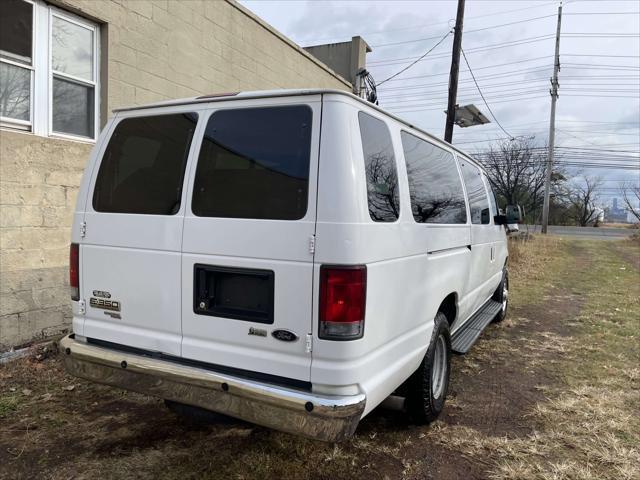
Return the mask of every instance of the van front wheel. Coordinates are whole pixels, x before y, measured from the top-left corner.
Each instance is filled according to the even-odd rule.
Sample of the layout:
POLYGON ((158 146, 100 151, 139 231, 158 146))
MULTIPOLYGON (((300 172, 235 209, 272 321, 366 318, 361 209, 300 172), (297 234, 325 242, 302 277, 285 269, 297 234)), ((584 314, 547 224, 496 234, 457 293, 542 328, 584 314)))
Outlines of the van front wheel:
POLYGON ((418 424, 426 424, 436 419, 443 409, 448 389, 450 373, 451 346, 450 341, 449 325, 446 316, 439 311, 435 318, 432 339, 425 356, 420 366, 407 381, 405 403, 407 412, 412 421, 418 424))
POLYGON ((503 321, 506 317, 507 313, 509 296, 509 284, 508 271, 505 266, 503 273, 503 277, 500 284, 494 293, 492 299, 500 303, 501 307, 500 311, 496 315, 493 321, 496 323, 503 321))

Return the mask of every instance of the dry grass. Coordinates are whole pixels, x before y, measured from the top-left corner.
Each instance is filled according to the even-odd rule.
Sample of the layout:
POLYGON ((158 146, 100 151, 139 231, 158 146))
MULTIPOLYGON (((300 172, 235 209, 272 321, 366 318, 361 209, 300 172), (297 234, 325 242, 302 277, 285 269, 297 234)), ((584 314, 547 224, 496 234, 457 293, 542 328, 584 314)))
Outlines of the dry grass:
POLYGON ((640 330, 640 293, 638 249, 632 242, 572 242, 553 237, 537 236, 532 241, 510 240, 511 314, 500 326, 490 327, 468 355, 454 358, 453 383, 476 386, 449 398, 443 419, 425 428, 403 424, 399 414, 375 414, 364 420, 353 440, 337 445, 315 442, 245 424, 219 425, 204 429, 190 429, 176 420, 158 400, 73 379, 62 372, 58 360, 31 363, 21 361, 0 370, 0 478, 125 478, 334 479, 345 478, 390 479, 463 478, 561 480, 640 479, 640 355, 638 337, 640 330), (519 412, 507 412, 506 428, 503 434, 470 420, 489 413, 512 392, 491 389, 490 383, 504 385, 485 373, 493 368, 498 375, 510 369, 517 387, 531 387, 536 399, 526 401, 519 412), (536 381, 527 385, 527 374, 544 371, 554 375, 528 376, 536 381), (564 308, 557 317, 563 328, 554 328, 554 310, 564 308), (470 406, 474 395, 480 398, 477 411, 470 406))
POLYGON ((510 271, 518 278, 519 283, 524 280, 542 278, 547 264, 551 261, 556 259, 556 254, 562 243, 560 237, 537 235, 520 235, 522 236, 509 237, 508 245, 509 251, 509 261, 510 271))
POLYGON ((558 255, 565 244, 559 237, 536 235, 523 235, 509 238, 509 272, 511 280, 510 285, 510 293, 513 295, 512 299, 518 304, 525 304, 540 298, 549 287, 547 278, 548 268, 552 263, 556 269, 562 261, 562 256, 558 255))
MULTIPOLYGON (((488 476, 493 479, 563 480, 640 479, 640 354, 638 346, 640 327, 640 279, 638 270, 616 254, 621 246, 600 242, 584 242, 585 255, 592 260, 588 265, 569 264, 572 281, 563 287, 582 293, 581 298, 587 300, 574 322, 575 335, 560 336, 551 332, 542 332, 535 338, 520 338, 518 352, 526 358, 531 366, 544 365, 552 351, 561 354, 562 361, 554 366, 563 377, 565 384, 540 388, 548 399, 539 403, 526 415, 538 428, 529 436, 510 438, 489 436, 471 428, 439 424, 428 433, 431 439, 468 457, 488 464, 488 476)), ((548 284, 560 283, 568 278, 561 268, 568 247, 559 240, 542 238, 527 242, 512 242, 510 274, 519 282, 544 281, 548 284), (551 272, 545 267, 550 260, 555 269, 551 272)), ((490 346, 492 355, 511 346, 493 341, 490 346)))

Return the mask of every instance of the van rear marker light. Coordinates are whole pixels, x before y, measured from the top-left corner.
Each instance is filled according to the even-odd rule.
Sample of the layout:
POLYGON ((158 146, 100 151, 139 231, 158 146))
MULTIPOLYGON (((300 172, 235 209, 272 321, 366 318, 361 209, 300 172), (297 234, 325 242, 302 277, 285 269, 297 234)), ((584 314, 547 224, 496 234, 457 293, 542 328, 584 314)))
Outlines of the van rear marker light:
POLYGON ((347 266, 340 266, 322 265, 320 272, 320 327, 319 338, 330 340, 349 340, 360 339, 363 335, 365 314, 367 270, 365 265, 347 266))
POLYGON ((76 243, 71 243, 70 247, 69 264, 69 279, 71 290, 71 300, 76 301, 80 300, 79 289, 79 245, 76 243))

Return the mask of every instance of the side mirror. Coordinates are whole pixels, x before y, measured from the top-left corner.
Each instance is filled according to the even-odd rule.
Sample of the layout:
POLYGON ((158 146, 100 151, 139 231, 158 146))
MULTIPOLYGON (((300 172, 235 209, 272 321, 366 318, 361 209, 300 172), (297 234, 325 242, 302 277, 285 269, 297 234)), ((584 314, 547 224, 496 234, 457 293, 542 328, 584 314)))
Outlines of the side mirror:
POLYGON ((518 205, 507 205, 506 209, 505 220, 505 224, 515 224, 522 223, 523 219, 523 215, 522 208, 518 205))

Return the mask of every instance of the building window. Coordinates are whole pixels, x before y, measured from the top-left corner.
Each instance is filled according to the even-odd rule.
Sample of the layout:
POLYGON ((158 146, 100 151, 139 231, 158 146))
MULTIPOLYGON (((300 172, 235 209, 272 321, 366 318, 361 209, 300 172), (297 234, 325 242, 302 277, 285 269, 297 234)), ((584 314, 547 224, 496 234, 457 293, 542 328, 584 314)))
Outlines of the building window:
POLYGON ((3 121, 10 121, 24 128, 31 126, 33 71, 33 5, 21 0, 7 0, 0 3, 0 115, 3 121))
POLYGON ((1 0, 0 8, 0 123, 3 127, 23 129, 44 136, 59 136, 82 139, 95 139, 98 132, 99 122, 97 115, 99 111, 98 56, 99 27, 95 24, 46 4, 39 0, 1 0))

